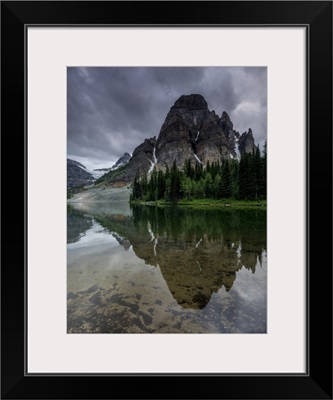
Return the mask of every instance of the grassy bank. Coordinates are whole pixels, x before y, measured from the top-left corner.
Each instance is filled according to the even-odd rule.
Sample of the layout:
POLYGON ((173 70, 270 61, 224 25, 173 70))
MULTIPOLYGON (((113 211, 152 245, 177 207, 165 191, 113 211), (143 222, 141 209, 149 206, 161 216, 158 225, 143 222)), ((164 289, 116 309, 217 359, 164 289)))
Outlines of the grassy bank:
POLYGON ((156 201, 131 201, 131 204, 136 204, 156 206, 169 206, 174 205, 184 207, 194 207, 198 208, 200 207, 205 208, 209 207, 213 208, 218 207, 247 208, 266 208, 267 202, 266 200, 256 201, 252 201, 227 199, 223 200, 211 199, 194 199, 192 200, 182 200, 178 202, 174 203, 163 201, 162 200, 156 201))

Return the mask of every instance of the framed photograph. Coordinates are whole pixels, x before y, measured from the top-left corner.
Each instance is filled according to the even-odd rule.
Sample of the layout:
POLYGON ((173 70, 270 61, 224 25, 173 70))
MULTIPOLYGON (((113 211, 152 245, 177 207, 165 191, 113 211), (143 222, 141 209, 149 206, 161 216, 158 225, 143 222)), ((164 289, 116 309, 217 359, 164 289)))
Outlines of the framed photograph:
POLYGON ((231 398, 332 399, 332 265, 330 232, 332 197, 332 2, 111 2, 6 2, 1 3, 2 45, 2 228, 2 281, 2 377, 1 394, 4 399, 53 398, 231 398))

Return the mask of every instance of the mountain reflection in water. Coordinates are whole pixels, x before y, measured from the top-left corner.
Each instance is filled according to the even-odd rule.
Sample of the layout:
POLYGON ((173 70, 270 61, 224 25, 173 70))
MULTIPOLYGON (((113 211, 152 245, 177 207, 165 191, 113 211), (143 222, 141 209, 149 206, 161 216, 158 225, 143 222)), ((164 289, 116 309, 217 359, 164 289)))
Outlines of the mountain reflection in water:
MULTIPOLYGON (((266 211, 258 209, 198 209, 175 207, 161 207, 134 205, 128 213, 113 213, 106 210, 92 210, 86 205, 81 205, 82 211, 70 207, 68 213, 68 237, 69 249, 74 249, 76 239, 79 244, 85 231, 102 232, 105 238, 112 236, 115 257, 117 244, 126 252, 133 252, 132 260, 139 260, 162 276, 175 302, 168 299, 168 308, 174 318, 175 325, 167 327, 161 319, 162 309, 158 311, 155 307, 163 305, 155 297, 159 295, 157 285, 150 286, 149 278, 138 287, 135 281, 131 284, 137 292, 129 293, 117 291, 111 278, 108 289, 104 276, 103 283, 97 281, 88 294, 97 301, 88 301, 102 314, 116 305, 127 308, 131 315, 123 318, 124 326, 118 322, 116 330, 102 318, 89 325, 89 329, 84 330, 84 308, 80 307, 80 298, 84 299, 84 289, 69 293, 69 314, 68 326, 70 332, 96 331, 111 332, 206 332, 206 320, 210 321, 212 329, 207 332, 266 332, 266 211), (150 291, 152 295, 151 304, 141 304, 140 298, 150 291), (182 322, 193 317, 187 328, 181 330, 182 322), (128 329, 132 323, 140 327, 140 330, 128 329), (104 324, 101 330, 97 324, 104 324)), ((128 268, 134 271, 140 271, 135 261, 128 268)), ((130 282, 129 278, 119 278, 119 270, 116 277, 130 282)), ((112 313, 107 312, 108 318, 112 319, 112 313)))

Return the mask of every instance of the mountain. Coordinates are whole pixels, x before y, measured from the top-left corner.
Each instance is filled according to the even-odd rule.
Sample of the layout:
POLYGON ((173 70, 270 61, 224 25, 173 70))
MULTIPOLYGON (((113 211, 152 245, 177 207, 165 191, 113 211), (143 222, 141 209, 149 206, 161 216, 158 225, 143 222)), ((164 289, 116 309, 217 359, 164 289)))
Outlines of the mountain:
MULTIPOLYGON (((251 217, 245 212, 232 213, 227 212, 222 220, 219 210, 203 210, 179 209, 176 213, 170 208, 138 207, 134 205, 132 209, 132 216, 120 216, 116 214, 108 214, 107 217, 100 212, 94 215, 96 221, 106 228, 125 249, 132 248, 137 257, 144 260, 145 264, 158 267, 175 300, 184 308, 203 309, 209 301, 213 293, 217 293, 223 285, 227 293, 231 289, 236 279, 238 271, 244 268, 254 273, 261 258, 262 251, 265 247, 265 219, 259 219, 253 213, 251 217), (252 229, 248 229, 249 217, 252 229), (230 231, 230 222, 235 229, 230 231), (187 283, 182 286, 180 282, 187 283)), ((82 224, 87 222, 83 219, 82 224)))
POLYGON ((248 132, 244 132, 239 138, 238 143, 238 147, 240 154, 248 153, 252 153, 252 151, 256 148, 255 143, 253 135, 251 128, 249 128, 248 132))
POLYGON ((75 160, 67 159, 67 187, 71 187, 83 185, 86 186, 86 185, 90 185, 95 182, 95 178, 91 172, 87 170, 87 168, 83 165, 75 160))
POLYGON ((156 137, 149 139, 145 139, 143 143, 138 146, 133 152, 132 156, 127 164, 120 165, 117 169, 111 170, 96 181, 96 184, 100 183, 109 184, 114 187, 121 187, 129 184, 133 182, 136 175, 138 173, 141 175, 147 173, 154 163, 153 164, 154 154, 154 148, 156 144, 156 137))
POLYGON ((117 169, 122 166, 126 165, 130 160, 131 159, 131 155, 128 153, 124 153, 124 155, 118 159, 118 161, 112 166, 111 170, 113 170, 117 169))
POLYGON ((95 169, 92 171, 102 172, 103 174, 109 172, 109 171, 118 169, 119 167, 124 165, 128 163, 131 158, 131 155, 128 153, 124 153, 124 155, 117 160, 117 161, 112 167, 108 168, 95 169))
POLYGON ((175 160, 178 167, 183 167, 185 160, 190 160, 193 165, 200 163, 204 165, 208 162, 220 162, 224 159, 240 158, 241 154, 252 152, 255 145, 251 128, 241 135, 235 130, 228 114, 224 111, 220 118, 214 110, 210 111, 207 102, 201 94, 181 95, 170 109, 160 130, 158 137, 147 139, 134 150, 132 157, 126 165, 108 173, 99 180, 114 186, 122 186, 132 183, 137 173, 142 174, 149 174, 154 168, 165 169, 165 165, 171 166, 175 160))
POLYGON ((91 171, 87 169, 84 165, 77 161, 71 159, 67 159, 67 187, 71 187, 84 185, 85 186, 93 184, 96 180, 103 179, 104 175, 110 171, 114 171, 121 167, 125 166, 129 161, 131 159, 131 155, 128 153, 124 153, 112 167, 108 168, 95 169, 91 171))

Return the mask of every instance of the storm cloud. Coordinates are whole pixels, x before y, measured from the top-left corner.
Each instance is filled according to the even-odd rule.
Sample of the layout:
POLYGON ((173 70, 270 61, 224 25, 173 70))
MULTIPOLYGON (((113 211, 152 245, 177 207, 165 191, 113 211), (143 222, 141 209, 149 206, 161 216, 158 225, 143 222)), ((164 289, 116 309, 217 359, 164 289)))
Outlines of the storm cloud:
POLYGON ((229 114, 235 129, 241 133, 251 128, 256 142, 262 146, 266 138, 267 130, 267 69, 263 67, 190 67, 68 67, 67 72, 67 157, 81 162, 89 169, 110 167, 126 152, 130 153, 146 138, 157 136, 170 108, 179 97, 184 94, 198 93, 204 96, 208 104, 208 108, 221 115, 224 110, 229 114))

